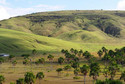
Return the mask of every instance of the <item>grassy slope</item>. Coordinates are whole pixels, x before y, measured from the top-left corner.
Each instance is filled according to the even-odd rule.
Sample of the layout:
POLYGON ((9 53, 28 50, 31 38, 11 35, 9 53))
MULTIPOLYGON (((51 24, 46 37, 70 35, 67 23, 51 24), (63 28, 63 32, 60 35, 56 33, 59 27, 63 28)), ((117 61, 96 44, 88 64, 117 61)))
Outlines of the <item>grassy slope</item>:
POLYGON ((0 28, 0 52, 3 52, 15 54, 30 53, 32 49, 36 49, 40 52, 55 52, 59 51, 64 48, 64 49, 68 49, 72 48, 79 49, 88 50, 92 52, 94 52, 98 50, 103 46, 105 46, 110 49, 113 49, 117 47, 118 48, 123 47, 124 44, 108 43, 109 44, 105 43, 100 44, 96 43, 78 43, 70 42, 58 39, 57 39, 50 37, 41 36, 33 34, 26 33, 13 30, 5 29, 0 28))
MULTIPOLYGON (((63 36, 65 32, 67 32, 74 31, 86 29, 87 32, 88 30, 88 33, 91 33, 91 31, 96 31, 97 31, 97 37, 99 33, 103 33, 100 35, 105 36, 102 38, 107 39, 105 38, 110 38, 107 34, 107 37, 104 32, 103 32, 99 30, 101 29, 94 25, 99 23, 95 21, 99 18, 101 18, 100 21, 105 21, 114 25, 114 27, 117 27, 121 29, 120 32, 120 38, 125 38, 125 34, 124 36, 125 30, 125 20, 124 22, 125 17, 124 12, 120 11, 116 12, 118 11, 59 11, 55 12, 52 12, 36 13, 19 17, 12 18, 8 20, 0 21, 0 25, 1 24, 3 25, 0 27, 4 28, 16 30, 21 31, 28 33, 34 33, 40 35, 48 36, 51 35, 53 37, 59 37, 60 35, 60 39, 64 39, 62 38, 61 37, 65 37, 63 36), (120 15, 116 15, 116 13, 122 14, 124 15, 118 16, 120 15), (107 19, 103 19, 104 17, 109 18, 107 19), (42 21, 43 20, 45 21, 42 21)), ((79 41, 84 41, 87 39, 82 39, 78 41, 81 42, 79 41)), ((111 31, 110 28, 109 30, 111 31)), ((97 38, 101 38, 99 37, 98 37, 97 38)), ((70 39, 69 37, 68 40, 70 39)), ((101 39, 100 42, 102 41, 101 39)), ((86 36, 88 37, 90 36, 86 36)), ((66 40, 65 38, 64 40, 66 40)), ((98 40, 100 39, 96 39, 98 40)))
POLYGON ((25 51, 27 52, 35 48, 36 49, 40 51, 48 51, 52 52, 55 51, 59 51, 63 48, 67 49, 73 47, 79 49, 80 47, 80 45, 79 44, 70 42, 57 39, 53 38, 51 38, 43 36, 36 35, 22 32, 12 30, 4 29, 0 28, 0 48, 1 46, 0 50, 2 51, 9 52, 25 52, 25 51))

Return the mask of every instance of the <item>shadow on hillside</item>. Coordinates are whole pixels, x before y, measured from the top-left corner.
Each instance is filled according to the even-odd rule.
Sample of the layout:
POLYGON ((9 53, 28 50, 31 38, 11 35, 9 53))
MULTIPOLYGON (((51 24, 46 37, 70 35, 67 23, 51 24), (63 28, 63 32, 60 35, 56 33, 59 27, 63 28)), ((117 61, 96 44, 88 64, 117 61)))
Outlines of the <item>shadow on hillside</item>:
POLYGON ((0 52, 3 53, 8 53, 13 54, 26 52, 30 52, 31 50, 27 48, 26 49, 26 45, 25 47, 22 43, 21 45, 21 40, 16 39, 3 36, 0 36, 0 52))

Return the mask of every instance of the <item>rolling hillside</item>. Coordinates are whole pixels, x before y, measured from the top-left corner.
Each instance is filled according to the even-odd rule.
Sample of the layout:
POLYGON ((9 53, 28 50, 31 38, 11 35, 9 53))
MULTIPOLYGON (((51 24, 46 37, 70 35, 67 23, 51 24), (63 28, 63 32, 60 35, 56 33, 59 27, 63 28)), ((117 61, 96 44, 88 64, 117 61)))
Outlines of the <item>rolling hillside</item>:
POLYGON ((49 52, 60 52, 61 49, 68 49, 72 48, 79 49, 88 50, 92 52, 94 52, 98 50, 103 46, 105 46, 109 49, 113 49, 122 47, 123 45, 124 47, 124 43, 119 44, 115 43, 104 43, 100 44, 96 43, 78 43, 67 41, 62 40, 51 37, 40 36, 38 35, 26 33, 18 31, 6 29, 0 28, 0 51, 1 53, 5 52, 3 53, 19 54, 17 55, 24 53, 32 53, 30 52, 34 49, 36 49, 40 52, 38 53, 49 52))
MULTIPOLYGON (((0 26, 3 28, 11 29, 21 31, 28 33, 34 33, 34 34, 46 36, 51 37, 58 37, 58 36, 62 37, 62 34, 65 34, 63 33, 77 30, 82 30, 90 32, 97 31, 103 34, 104 35, 109 35, 106 37, 110 37, 123 38, 121 39, 125 38, 125 34, 124 36, 125 30, 125 12, 121 11, 91 11, 83 11, 77 10, 75 11, 64 11, 50 12, 36 13, 23 16, 15 17, 16 18, 11 18, 7 20, 0 21, 0 26)), ((59 38, 62 39, 64 38, 59 38)), ((84 42, 84 39, 83 40, 84 42)))
POLYGON ((14 53, 15 52, 21 53, 22 52, 24 53, 31 52, 32 49, 36 49, 40 52, 56 52, 61 50, 62 48, 67 49, 73 48, 80 49, 88 50, 94 52, 98 50, 103 46, 105 46, 110 49, 119 48, 124 46, 125 44, 125 12, 123 11, 101 11, 103 10, 97 11, 83 11, 77 10, 75 11, 66 11, 46 12, 36 13, 22 16, 14 17, 6 20, 0 21, 0 52, 14 53))

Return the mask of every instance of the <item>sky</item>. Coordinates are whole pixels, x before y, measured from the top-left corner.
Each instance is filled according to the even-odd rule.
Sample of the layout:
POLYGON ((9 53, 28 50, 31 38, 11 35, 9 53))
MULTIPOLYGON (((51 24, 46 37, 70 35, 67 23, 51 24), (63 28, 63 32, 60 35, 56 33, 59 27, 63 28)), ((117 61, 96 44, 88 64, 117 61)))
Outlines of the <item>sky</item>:
POLYGON ((0 20, 7 19, 11 17, 22 15, 38 12, 52 11, 69 10, 101 10, 99 9, 108 10, 125 10, 125 0, 0 0, 0 20))

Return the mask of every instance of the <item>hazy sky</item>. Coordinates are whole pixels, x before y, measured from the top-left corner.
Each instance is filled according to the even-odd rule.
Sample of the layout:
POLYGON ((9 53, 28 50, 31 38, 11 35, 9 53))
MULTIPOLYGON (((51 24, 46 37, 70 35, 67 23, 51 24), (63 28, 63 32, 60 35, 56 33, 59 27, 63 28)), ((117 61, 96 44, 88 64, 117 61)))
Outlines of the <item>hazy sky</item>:
POLYGON ((37 12, 48 11, 65 10, 95 10, 95 9, 97 10, 101 9, 108 10, 125 10, 125 0, 0 0, 0 20, 15 16, 27 14, 37 12))

